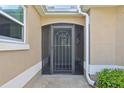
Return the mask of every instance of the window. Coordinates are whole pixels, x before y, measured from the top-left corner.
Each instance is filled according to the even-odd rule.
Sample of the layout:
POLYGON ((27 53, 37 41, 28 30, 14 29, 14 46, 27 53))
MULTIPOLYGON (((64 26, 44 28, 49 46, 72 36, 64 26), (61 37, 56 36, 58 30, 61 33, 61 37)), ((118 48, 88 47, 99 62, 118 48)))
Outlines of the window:
POLYGON ((44 6, 47 12, 77 12, 78 10, 76 5, 48 5, 44 6))
POLYGON ((0 5, 0 41, 4 41, 15 42, 21 41, 19 42, 24 42, 24 7, 19 5, 0 5))

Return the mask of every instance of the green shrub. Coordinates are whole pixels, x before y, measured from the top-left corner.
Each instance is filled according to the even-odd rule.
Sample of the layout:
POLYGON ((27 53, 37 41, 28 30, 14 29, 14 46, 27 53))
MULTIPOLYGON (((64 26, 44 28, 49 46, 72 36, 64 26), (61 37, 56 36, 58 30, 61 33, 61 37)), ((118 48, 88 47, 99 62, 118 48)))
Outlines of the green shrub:
POLYGON ((116 69, 104 69, 104 70, 98 73, 97 72, 97 76, 96 87, 103 88, 124 88, 124 70, 116 69))

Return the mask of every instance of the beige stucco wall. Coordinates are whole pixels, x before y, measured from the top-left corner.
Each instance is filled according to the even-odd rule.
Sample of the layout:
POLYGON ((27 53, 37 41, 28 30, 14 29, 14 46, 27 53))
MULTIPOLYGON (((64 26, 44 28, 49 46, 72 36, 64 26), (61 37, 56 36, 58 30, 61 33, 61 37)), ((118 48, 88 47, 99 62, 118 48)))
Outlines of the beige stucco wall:
POLYGON ((101 7, 95 8, 95 7, 90 9, 90 21, 91 21, 90 25, 90 29, 91 35, 90 33, 91 39, 91 48, 90 46, 91 51, 90 60, 92 65, 93 64, 97 65, 100 64, 106 65, 110 64, 115 65, 119 65, 123 66, 124 64, 124 6, 115 6, 113 7, 101 7))
POLYGON ((124 66, 124 6, 118 6, 116 10, 117 11, 116 15, 117 13, 117 20, 116 24, 117 28, 116 35, 116 61, 117 65, 121 65, 124 66))
POLYGON ((102 65, 102 64, 104 65, 115 64, 116 59, 115 52, 115 40, 116 24, 116 8, 114 7, 101 7, 95 8, 95 7, 90 9, 90 37, 91 35, 90 41, 91 39, 90 48, 91 53, 90 58, 90 60, 91 64, 102 65))
POLYGON ((42 26, 45 25, 55 23, 72 23, 81 25, 85 25, 85 18, 81 16, 44 16, 40 19, 42 20, 41 24, 42 26))
POLYGON ((30 46, 30 50, 18 51, 6 51, 0 52, 0 86, 8 81, 12 79, 16 76, 18 75, 30 67, 34 65, 39 62, 40 62, 41 58, 41 18, 36 11, 32 6, 27 6, 26 8, 27 12, 26 15, 27 13, 26 19, 27 25, 26 23, 27 27, 27 41, 26 41, 30 46))

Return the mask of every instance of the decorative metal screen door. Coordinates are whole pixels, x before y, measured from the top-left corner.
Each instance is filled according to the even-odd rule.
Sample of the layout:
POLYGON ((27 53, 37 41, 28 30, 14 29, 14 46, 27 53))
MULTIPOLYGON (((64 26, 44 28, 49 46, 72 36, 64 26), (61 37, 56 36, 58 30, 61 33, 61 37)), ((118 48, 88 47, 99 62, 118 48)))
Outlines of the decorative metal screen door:
POLYGON ((73 73, 74 71, 74 40, 73 36, 74 36, 73 26, 52 26, 51 33, 51 41, 52 51, 51 66, 51 72, 54 73, 73 73))

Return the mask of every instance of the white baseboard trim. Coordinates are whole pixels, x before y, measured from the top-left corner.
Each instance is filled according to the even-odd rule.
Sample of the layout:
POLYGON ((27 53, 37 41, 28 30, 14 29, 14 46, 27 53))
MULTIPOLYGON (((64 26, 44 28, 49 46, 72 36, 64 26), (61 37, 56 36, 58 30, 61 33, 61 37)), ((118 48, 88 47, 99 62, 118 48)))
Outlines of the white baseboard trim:
POLYGON ((41 62, 39 62, 39 63, 31 67, 22 73, 17 76, 13 79, 9 81, 0 87, 3 88, 20 88, 24 87, 25 84, 29 82, 27 81, 29 81, 40 71, 42 66, 41 67, 41 62))
POLYGON ((116 68, 120 69, 124 69, 124 66, 112 65, 90 65, 90 67, 89 74, 92 75, 96 74, 96 72, 100 72, 102 70, 106 68, 111 69, 115 69, 116 68))

